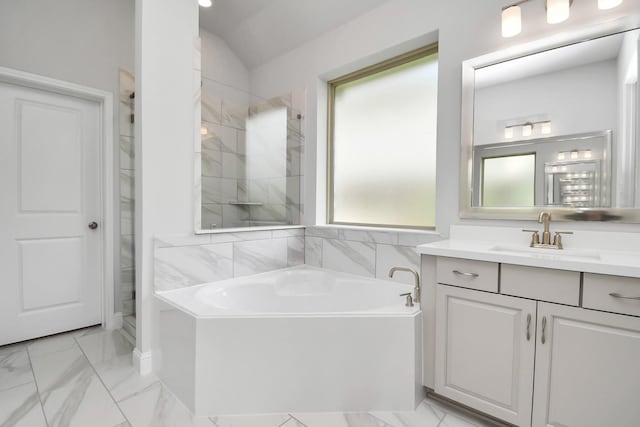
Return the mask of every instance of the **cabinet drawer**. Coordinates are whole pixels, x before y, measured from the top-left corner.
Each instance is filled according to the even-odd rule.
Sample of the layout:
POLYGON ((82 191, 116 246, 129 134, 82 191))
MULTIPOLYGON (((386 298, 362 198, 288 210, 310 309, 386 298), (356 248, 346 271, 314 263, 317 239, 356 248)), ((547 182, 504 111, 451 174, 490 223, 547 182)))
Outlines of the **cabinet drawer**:
POLYGON ((583 307, 612 312, 636 316, 640 316, 640 278, 635 278, 585 273, 584 277, 583 296, 583 307))
POLYGON ((498 278, 499 264, 490 262, 444 257, 438 257, 437 262, 437 280, 439 283, 498 293, 498 278))
POLYGON ((503 264, 501 270, 501 282, 500 292, 504 294, 545 301, 577 306, 579 305, 580 287, 580 273, 571 271, 556 270, 544 268, 520 266, 507 264, 503 264))

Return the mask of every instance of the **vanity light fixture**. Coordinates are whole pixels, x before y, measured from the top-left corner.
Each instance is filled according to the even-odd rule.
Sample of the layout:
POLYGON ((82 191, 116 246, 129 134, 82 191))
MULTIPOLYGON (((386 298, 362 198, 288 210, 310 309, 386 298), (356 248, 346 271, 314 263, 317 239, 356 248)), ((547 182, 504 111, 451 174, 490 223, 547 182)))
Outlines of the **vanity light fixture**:
POLYGON ((521 128, 521 132, 522 136, 527 137, 532 135, 536 125, 540 125, 540 133, 545 135, 551 133, 551 123, 550 120, 538 121, 533 122, 529 121, 521 123, 505 126, 504 131, 504 139, 510 139, 514 137, 514 128, 521 128))
POLYGON ((504 130, 504 138, 507 139, 513 138, 514 135, 513 128, 512 126, 506 126, 504 130))
POLYGON ((203 7, 211 7, 212 5, 212 0, 198 0, 199 5, 203 7))
MULTIPOLYGON (((515 36, 520 33, 522 28, 521 9, 520 5, 531 0, 521 0, 503 7, 501 14, 501 22, 502 36, 506 38, 515 36)), ((570 14, 570 7, 574 0, 546 0, 546 8, 547 22, 550 24, 560 23, 568 19, 570 14)), ((621 4, 623 0, 598 0, 598 8, 602 10, 611 9, 621 4)))
POLYGON ((208 130, 206 126, 202 126, 200 130, 200 134, 204 136, 204 135, 208 135, 208 130))
POLYGON ((579 152, 576 150, 572 150, 570 154, 571 161, 572 160, 574 160, 578 159, 579 155, 579 152))
POLYGON ((622 0, 598 0, 598 8, 602 10, 605 10, 610 9, 616 7, 622 3, 622 0))
POLYGON ((583 157, 586 159, 591 159, 592 157, 592 151, 590 150, 585 150, 583 153, 583 157))
POLYGON ((523 2, 521 2, 507 6, 502 9, 502 36, 506 38, 515 36, 521 32, 521 9, 519 5, 523 2))
POLYGON ((562 22, 568 19, 570 14, 570 0, 546 0, 547 22, 550 24, 554 24, 562 22))

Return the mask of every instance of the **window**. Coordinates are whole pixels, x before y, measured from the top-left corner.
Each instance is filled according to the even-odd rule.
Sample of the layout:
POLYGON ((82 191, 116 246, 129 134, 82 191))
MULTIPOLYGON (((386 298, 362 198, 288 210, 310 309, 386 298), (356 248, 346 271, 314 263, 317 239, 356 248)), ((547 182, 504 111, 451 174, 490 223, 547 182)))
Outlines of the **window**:
POLYGON ((482 167, 482 207, 502 207, 535 206, 535 171, 536 157, 535 153, 529 153, 489 158, 483 158, 482 167))
POLYGON ((437 45, 432 45, 329 82, 329 96, 328 205, 328 223, 414 228, 435 228, 435 193, 437 102, 437 45))

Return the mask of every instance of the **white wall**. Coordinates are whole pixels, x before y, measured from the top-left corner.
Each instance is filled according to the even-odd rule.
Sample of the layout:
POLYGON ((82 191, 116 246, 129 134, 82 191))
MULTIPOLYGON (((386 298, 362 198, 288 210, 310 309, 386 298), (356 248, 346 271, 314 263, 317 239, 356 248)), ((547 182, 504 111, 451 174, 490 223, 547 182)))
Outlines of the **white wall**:
MULTIPOLYGON (((119 68, 132 70, 134 66, 134 2, 130 0, 30 0, 26 1, 0 1, 0 66, 16 69, 111 92, 114 100, 113 124, 116 192, 118 192, 119 124, 119 68)), ((120 234, 119 229, 119 203, 114 203, 114 227, 115 266, 114 276, 119 283, 120 234)), ((120 311, 121 300, 117 286, 115 296, 116 312, 120 311)), ((116 201, 119 194, 114 194, 116 201)))
MULTIPOLYGON (((517 80, 482 88, 475 91, 474 120, 474 145, 481 145, 528 139, 518 134, 514 134, 514 138, 504 140, 504 123, 516 119, 517 123, 536 120, 537 116, 551 121, 551 134, 545 136, 552 136, 608 130, 613 130, 614 142, 617 138, 617 63, 613 60, 609 60, 517 80)), ((531 138, 541 138, 537 128, 531 138)))
MULTIPOLYGON (((306 122, 307 148, 306 169, 309 176, 316 175, 316 182, 308 179, 305 188, 307 211, 307 223, 322 223, 324 219, 323 195, 325 191, 324 181, 326 130, 326 80, 350 71, 433 41, 436 35, 439 42, 438 128, 437 166, 437 230, 447 236, 450 223, 474 223, 523 226, 522 222, 488 221, 462 221, 458 216, 461 94, 461 61, 570 30, 582 29, 588 26, 639 13, 640 0, 627 0, 619 7, 606 11, 597 10, 596 1, 574 2, 571 11, 572 17, 564 24, 550 25, 546 24, 544 8, 537 2, 522 4, 523 33, 509 40, 500 36, 500 11, 505 2, 501 0, 480 1, 470 0, 391 0, 380 7, 318 38, 251 71, 251 92, 267 98, 295 87, 305 86, 307 90, 307 118, 306 122)), ((565 226, 574 229, 599 229, 603 224, 574 223, 565 226)), ((609 225, 605 227, 640 231, 640 225, 609 225)))
POLYGON ((136 216, 136 283, 137 333, 134 359, 142 373, 149 372, 153 330, 152 307, 154 247, 152 238, 159 234, 191 234, 193 230, 193 160, 196 123, 194 117, 200 102, 200 77, 194 68, 200 57, 196 53, 196 42, 198 34, 198 6, 196 1, 172 0, 136 0, 136 111, 137 125, 135 130, 136 148, 135 156, 136 216))
POLYGON ((247 68, 223 39, 201 28, 200 33, 201 41, 202 77, 248 92, 249 88, 249 73, 247 68))

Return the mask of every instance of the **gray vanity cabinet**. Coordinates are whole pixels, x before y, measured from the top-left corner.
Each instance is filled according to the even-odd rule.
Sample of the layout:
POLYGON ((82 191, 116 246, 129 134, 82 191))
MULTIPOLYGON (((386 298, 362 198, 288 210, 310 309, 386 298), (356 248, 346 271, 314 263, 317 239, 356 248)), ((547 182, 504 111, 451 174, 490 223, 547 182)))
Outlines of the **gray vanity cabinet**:
MULTIPOLYGON (((640 301, 628 297, 640 293, 640 279, 629 278, 493 263, 500 277, 494 291, 487 291, 489 285, 477 286, 487 278, 478 268, 478 262, 463 259, 445 258, 436 262, 437 269, 455 270, 456 283, 442 283, 449 273, 438 270, 435 288, 435 373, 434 389, 436 393, 518 426, 617 427, 640 427, 640 301)), ((484 263, 485 272, 491 270, 489 263, 484 263)))
POLYGON ((539 302, 538 307, 538 334, 536 346, 534 400, 532 425, 536 427, 547 426, 592 427, 612 426, 621 427, 635 427, 640 425, 640 318, 539 302))

